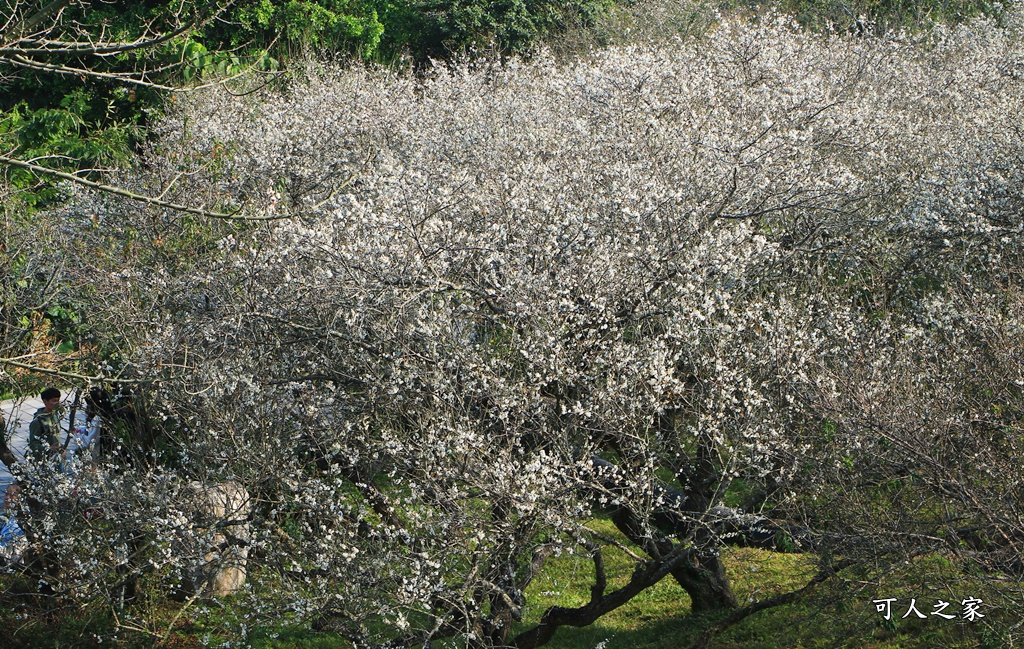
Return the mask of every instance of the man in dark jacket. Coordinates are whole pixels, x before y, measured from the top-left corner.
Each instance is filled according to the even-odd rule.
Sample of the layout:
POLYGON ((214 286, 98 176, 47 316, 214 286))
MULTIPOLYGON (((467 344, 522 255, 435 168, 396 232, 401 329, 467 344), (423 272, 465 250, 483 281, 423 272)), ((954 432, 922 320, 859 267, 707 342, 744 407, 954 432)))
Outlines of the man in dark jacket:
POLYGON ((51 387, 42 392, 43 407, 37 410, 29 427, 28 449, 31 459, 38 460, 44 459, 48 455, 59 453, 61 449, 59 441, 60 421, 59 405, 61 396, 60 390, 51 387))

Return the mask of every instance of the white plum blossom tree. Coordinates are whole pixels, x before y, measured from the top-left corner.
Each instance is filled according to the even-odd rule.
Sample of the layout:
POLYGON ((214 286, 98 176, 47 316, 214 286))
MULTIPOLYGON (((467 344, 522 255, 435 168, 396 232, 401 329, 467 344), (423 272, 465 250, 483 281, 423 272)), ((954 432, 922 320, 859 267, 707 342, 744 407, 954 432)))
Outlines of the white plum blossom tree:
MULTIPOLYGON (((239 97, 217 89, 187 97, 167 116, 146 165, 117 183, 177 203, 266 199, 265 224, 222 224, 216 247, 160 255, 117 272, 96 268, 133 376, 153 381, 146 403, 163 428, 129 467, 110 464, 89 474, 111 527, 93 526, 92 554, 67 541, 82 528, 74 518, 35 531, 36 543, 55 552, 53 585, 68 597, 103 598, 127 578, 180 576, 201 550, 186 552, 188 481, 239 482, 253 497, 249 585, 253 618, 286 616, 338 631, 360 646, 419 646, 446 637, 468 646, 540 647, 561 627, 587 625, 665 577, 679 581, 695 611, 739 609, 705 635, 795 594, 739 608, 718 554, 725 543, 804 552, 816 559, 819 583, 852 566, 881 570, 925 553, 948 555, 981 566, 1004 610, 1019 611, 1019 589, 995 577, 1019 574, 1021 365, 1022 61, 1019 22, 1002 29, 981 21, 922 39, 813 36, 772 15, 753 25, 726 21, 695 42, 608 49, 584 61, 438 66, 426 80, 369 69, 312 64, 286 89, 260 89, 239 97), (550 556, 568 551, 592 558, 595 575, 588 602, 522 619, 529 584, 550 556), (609 588, 601 553, 628 540, 638 567, 623 587, 609 588), (135 550, 103 552, 103 534, 128 534, 135 550), (592 528, 595 516, 608 516, 626 538, 617 541, 592 528), (742 487, 742 507, 722 505, 742 487)), ((63 220, 127 224, 170 240, 190 223, 183 216, 80 191, 63 220)), ((80 230, 90 246, 107 247, 117 230, 80 230)))

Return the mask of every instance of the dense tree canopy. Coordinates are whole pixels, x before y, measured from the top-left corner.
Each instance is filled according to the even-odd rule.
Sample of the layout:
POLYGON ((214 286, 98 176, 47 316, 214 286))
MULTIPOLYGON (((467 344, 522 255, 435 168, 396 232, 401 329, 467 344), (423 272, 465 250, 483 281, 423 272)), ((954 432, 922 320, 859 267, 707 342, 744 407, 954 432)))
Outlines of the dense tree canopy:
POLYGON ((167 638, 150 615, 162 602, 129 597, 148 588, 189 594, 196 571, 242 547, 252 559, 239 638, 251 624, 285 621, 337 632, 358 646, 541 646, 561 627, 588 625, 665 578, 688 593, 679 610, 716 613, 703 642, 726 625, 786 599, 738 602, 719 556, 728 544, 802 553, 815 565, 808 584, 834 580, 853 590, 921 556, 938 557, 977 579, 992 637, 1019 642, 1021 499, 1024 160, 1021 17, 1018 9, 925 34, 875 37, 867 23, 885 13, 878 2, 843 8, 865 18, 813 35, 779 14, 705 21, 699 38, 607 48, 567 62, 533 46, 614 8, 605 3, 296 2, 7 4, 0 61, 6 163, 0 260, 0 380, 23 393, 56 376, 81 386, 112 381, 134 392, 131 421, 112 427, 120 452, 70 474, 1 457, 27 485, 21 513, 35 559, 20 567, 63 607, 114 612, 118 629, 167 638), (593 583, 540 612, 530 608, 530 583, 560 554, 590 560, 593 583), (472 47, 485 57, 410 71, 296 56, 356 51, 365 59, 444 57, 472 47), (227 485, 250 500, 215 520, 199 501, 205 485, 227 485), (632 556, 636 570, 612 586, 603 559, 612 550, 632 556), (184 81, 197 87, 160 105, 184 81), (24 191, 43 176, 53 182, 43 191, 24 191))
POLYGON ((35 496, 54 512, 73 487, 92 495, 109 526, 74 517, 49 517, 35 540, 61 572, 50 581, 61 597, 87 605, 109 600, 128 576, 153 583, 178 583, 201 555, 183 522, 194 508, 191 481, 239 483, 253 496, 253 536, 242 541, 261 561, 250 573, 250 621, 287 618, 335 630, 361 645, 416 646, 443 637, 467 646, 540 646, 561 626, 588 624, 662 578, 679 582, 695 611, 739 608, 718 556, 726 544, 752 545, 813 556, 818 577, 858 583, 922 554, 946 557, 985 576, 983 599, 1004 612, 985 619, 1000 637, 1013 637, 1020 610, 1022 347, 1022 56, 1019 23, 976 22, 928 40, 808 34, 775 15, 754 26, 728 20, 696 42, 613 49, 564 65, 545 57, 435 69, 426 79, 377 69, 309 64, 299 82, 240 95, 213 87, 178 100, 157 128, 142 165, 113 177, 118 187, 192 209, 245 210, 263 222, 219 222, 69 184, 67 205, 49 216, 59 234, 50 257, 32 256, 41 271, 74 254, 80 270, 65 272, 66 284, 88 292, 92 343, 113 351, 122 377, 150 381, 146 408, 160 430, 146 439, 125 439, 133 465, 112 463, 73 478, 38 475, 35 496), (530 580, 557 553, 579 553, 592 559, 595 578, 581 605, 564 604, 523 620, 530 580), (594 517, 608 517, 636 550, 636 570, 623 587, 606 583, 601 553, 624 544, 593 529, 594 517))

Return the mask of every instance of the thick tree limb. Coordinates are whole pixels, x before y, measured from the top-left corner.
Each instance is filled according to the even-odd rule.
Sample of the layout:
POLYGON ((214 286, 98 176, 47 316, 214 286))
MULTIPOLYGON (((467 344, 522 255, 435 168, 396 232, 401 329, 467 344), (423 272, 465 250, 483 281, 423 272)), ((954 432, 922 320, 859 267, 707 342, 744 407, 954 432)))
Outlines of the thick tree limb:
MULTIPOLYGON (((779 544, 782 537, 805 540, 809 537, 806 531, 795 527, 781 524, 760 516, 745 514, 737 510, 719 505, 714 506, 705 511, 694 511, 690 505, 687 494, 660 484, 651 484, 649 490, 654 499, 661 503, 652 513, 650 523, 665 534, 676 537, 687 537, 695 533, 699 541, 706 542, 712 537, 728 545, 743 547, 754 547, 784 552, 798 549, 788 544, 779 544)), ((635 489, 619 467, 596 456, 591 456, 590 461, 600 486, 610 494, 626 498, 628 489, 635 489)))
POLYGON ((5 437, 2 433, 2 426, 0 426, 0 461, 10 470, 17 462, 17 460, 7 444, 5 437))
POLYGON ((844 568, 855 563, 851 560, 847 560, 834 565, 825 565, 803 588, 766 599, 734 611, 727 617, 704 631, 699 639, 692 645, 690 649, 709 649, 711 641, 719 633, 743 620, 747 617, 761 611, 793 602, 801 596, 814 585, 826 581, 844 568))
POLYGON ((591 591, 591 599, 588 604, 577 608, 551 607, 546 610, 538 625, 516 636, 509 644, 519 649, 532 649, 543 645, 551 640, 558 628, 565 626, 581 627, 590 625, 600 617, 628 602, 639 593, 658 582, 680 563, 690 558, 692 553, 690 549, 679 546, 669 555, 660 560, 638 564, 628 584, 604 596, 599 581, 591 591))

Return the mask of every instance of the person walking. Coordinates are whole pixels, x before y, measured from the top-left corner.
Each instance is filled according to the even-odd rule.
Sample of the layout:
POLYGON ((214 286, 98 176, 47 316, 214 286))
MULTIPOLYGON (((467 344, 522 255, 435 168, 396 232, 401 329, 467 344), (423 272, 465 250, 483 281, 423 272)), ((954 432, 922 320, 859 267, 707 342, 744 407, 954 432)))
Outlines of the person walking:
POLYGON ((29 427, 28 448, 28 454, 33 460, 38 461, 43 459, 48 455, 58 454, 62 450, 59 442, 60 422, 60 411, 59 406, 61 395, 60 391, 51 387, 44 390, 40 395, 43 401, 43 407, 37 410, 29 427))

